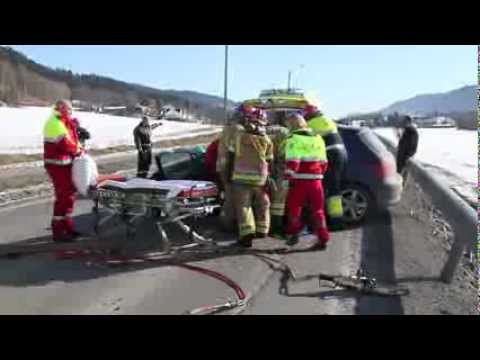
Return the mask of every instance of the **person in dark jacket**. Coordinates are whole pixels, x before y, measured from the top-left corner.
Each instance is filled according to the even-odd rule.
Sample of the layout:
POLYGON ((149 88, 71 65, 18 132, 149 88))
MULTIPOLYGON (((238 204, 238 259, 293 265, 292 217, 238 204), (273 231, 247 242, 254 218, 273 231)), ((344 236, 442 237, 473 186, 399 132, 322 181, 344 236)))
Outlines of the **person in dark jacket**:
POLYGON ((135 145, 138 151, 137 172, 137 177, 142 178, 147 178, 150 168, 152 160, 152 149, 151 136, 152 130, 162 125, 161 123, 150 125, 148 118, 149 117, 143 116, 141 122, 134 130, 134 139, 135 145))
POLYGON ((397 163, 397 172, 403 176, 406 181, 406 176, 405 167, 408 160, 415 155, 417 150, 418 144, 418 132, 416 128, 413 123, 412 119, 408 116, 406 116, 403 123, 404 127, 403 133, 399 141, 396 161, 397 163))

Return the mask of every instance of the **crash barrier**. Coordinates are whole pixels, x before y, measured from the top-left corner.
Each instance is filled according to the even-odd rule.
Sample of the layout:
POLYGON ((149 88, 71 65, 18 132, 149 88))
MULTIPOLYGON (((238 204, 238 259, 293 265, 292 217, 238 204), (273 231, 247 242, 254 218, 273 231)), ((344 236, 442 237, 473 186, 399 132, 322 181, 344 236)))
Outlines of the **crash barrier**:
MULTIPOLYGON (((409 159, 407 164, 408 168, 408 172, 429 196, 434 206, 441 211, 452 228, 454 235, 454 241, 447 261, 440 275, 441 280, 447 283, 451 283, 457 268, 462 259, 465 249, 471 250, 475 249, 474 245, 477 241, 478 229, 477 231, 478 217, 474 209, 444 184, 437 179, 417 161, 413 159, 409 159)), ((392 153, 396 154, 396 145, 390 140, 378 134, 377 135, 392 153)))

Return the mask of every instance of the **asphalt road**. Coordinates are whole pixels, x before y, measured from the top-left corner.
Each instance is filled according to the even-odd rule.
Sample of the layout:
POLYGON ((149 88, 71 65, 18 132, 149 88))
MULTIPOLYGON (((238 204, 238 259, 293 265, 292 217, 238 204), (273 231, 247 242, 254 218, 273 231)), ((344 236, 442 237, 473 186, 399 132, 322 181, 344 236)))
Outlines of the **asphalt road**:
MULTIPOLYGON (((351 274, 361 265, 380 281, 408 286, 412 293, 407 296, 386 298, 362 295, 349 291, 320 287, 316 281, 290 285, 290 296, 279 295, 280 273, 271 269, 263 259, 248 254, 214 255, 191 263, 221 272, 236 281, 247 293, 249 302, 242 314, 475 314, 476 292, 473 281, 460 270, 453 285, 447 286, 437 280, 447 253, 442 239, 431 237, 431 225, 426 217, 412 217, 412 209, 419 209, 419 190, 411 183, 405 191, 402 203, 390 211, 374 217, 363 226, 334 233, 328 250, 321 252, 302 252, 285 255, 268 255, 286 262, 300 275, 323 272, 331 274, 351 274)), ((90 266, 80 261, 57 261, 47 254, 14 260, 0 259, 0 314, 181 314, 187 310, 206 304, 214 304, 234 297, 234 292, 223 283, 198 273, 160 263, 151 263, 111 268, 103 266, 90 266)), ((0 244, 41 239, 49 236, 48 228, 52 205, 49 199, 11 208, 0 209, 0 244)), ((85 200, 78 202, 75 214, 79 229, 85 232, 92 232, 91 204, 85 200)), ((138 235, 136 247, 147 247, 156 243, 151 224, 145 223, 138 235)), ((275 239, 256 240, 255 247, 259 249, 277 248, 283 244, 275 239)), ((202 227, 210 230, 215 237, 224 240, 232 239, 215 229, 216 219, 208 219, 202 227)), ((307 235, 297 247, 305 247, 313 239, 307 235)), ((116 237, 124 236, 122 226, 117 226, 116 237)), ((175 234, 175 239, 180 241, 185 237, 175 234)))

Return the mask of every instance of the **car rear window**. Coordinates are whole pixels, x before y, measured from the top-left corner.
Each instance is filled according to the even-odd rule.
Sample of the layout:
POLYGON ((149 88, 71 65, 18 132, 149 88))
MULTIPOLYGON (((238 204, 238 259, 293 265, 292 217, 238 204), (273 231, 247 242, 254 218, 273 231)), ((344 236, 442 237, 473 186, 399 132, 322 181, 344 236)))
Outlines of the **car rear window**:
POLYGON ((377 154, 383 154, 387 152, 389 152, 388 151, 384 145, 378 137, 370 130, 364 130, 359 133, 359 137, 360 137, 362 141, 369 149, 377 154))

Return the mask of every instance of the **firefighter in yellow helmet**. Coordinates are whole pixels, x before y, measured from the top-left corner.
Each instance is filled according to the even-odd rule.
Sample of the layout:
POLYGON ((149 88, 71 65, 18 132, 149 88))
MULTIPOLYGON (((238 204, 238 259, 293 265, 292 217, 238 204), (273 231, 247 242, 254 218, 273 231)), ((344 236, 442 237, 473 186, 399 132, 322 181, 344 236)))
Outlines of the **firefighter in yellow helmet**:
POLYGON ((239 245, 245 247, 251 247, 253 238, 264 238, 268 236, 270 227, 270 202, 267 190, 270 170, 273 159, 273 145, 269 137, 266 133, 266 115, 264 111, 257 108, 241 105, 236 111, 241 118, 241 124, 244 130, 235 132, 229 152, 228 166, 232 188, 234 202, 238 224, 239 238, 239 245))
POLYGON ((329 166, 329 168, 325 176, 324 182, 327 195, 326 199, 328 220, 331 230, 339 229, 343 227, 343 210, 341 192, 341 185, 348 159, 347 153, 342 139, 338 132, 337 126, 334 121, 325 117, 317 107, 309 104, 304 110, 304 117, 308 122, 309 127, 313 130, 316 135, 321 135, 325 142, 329 166))

